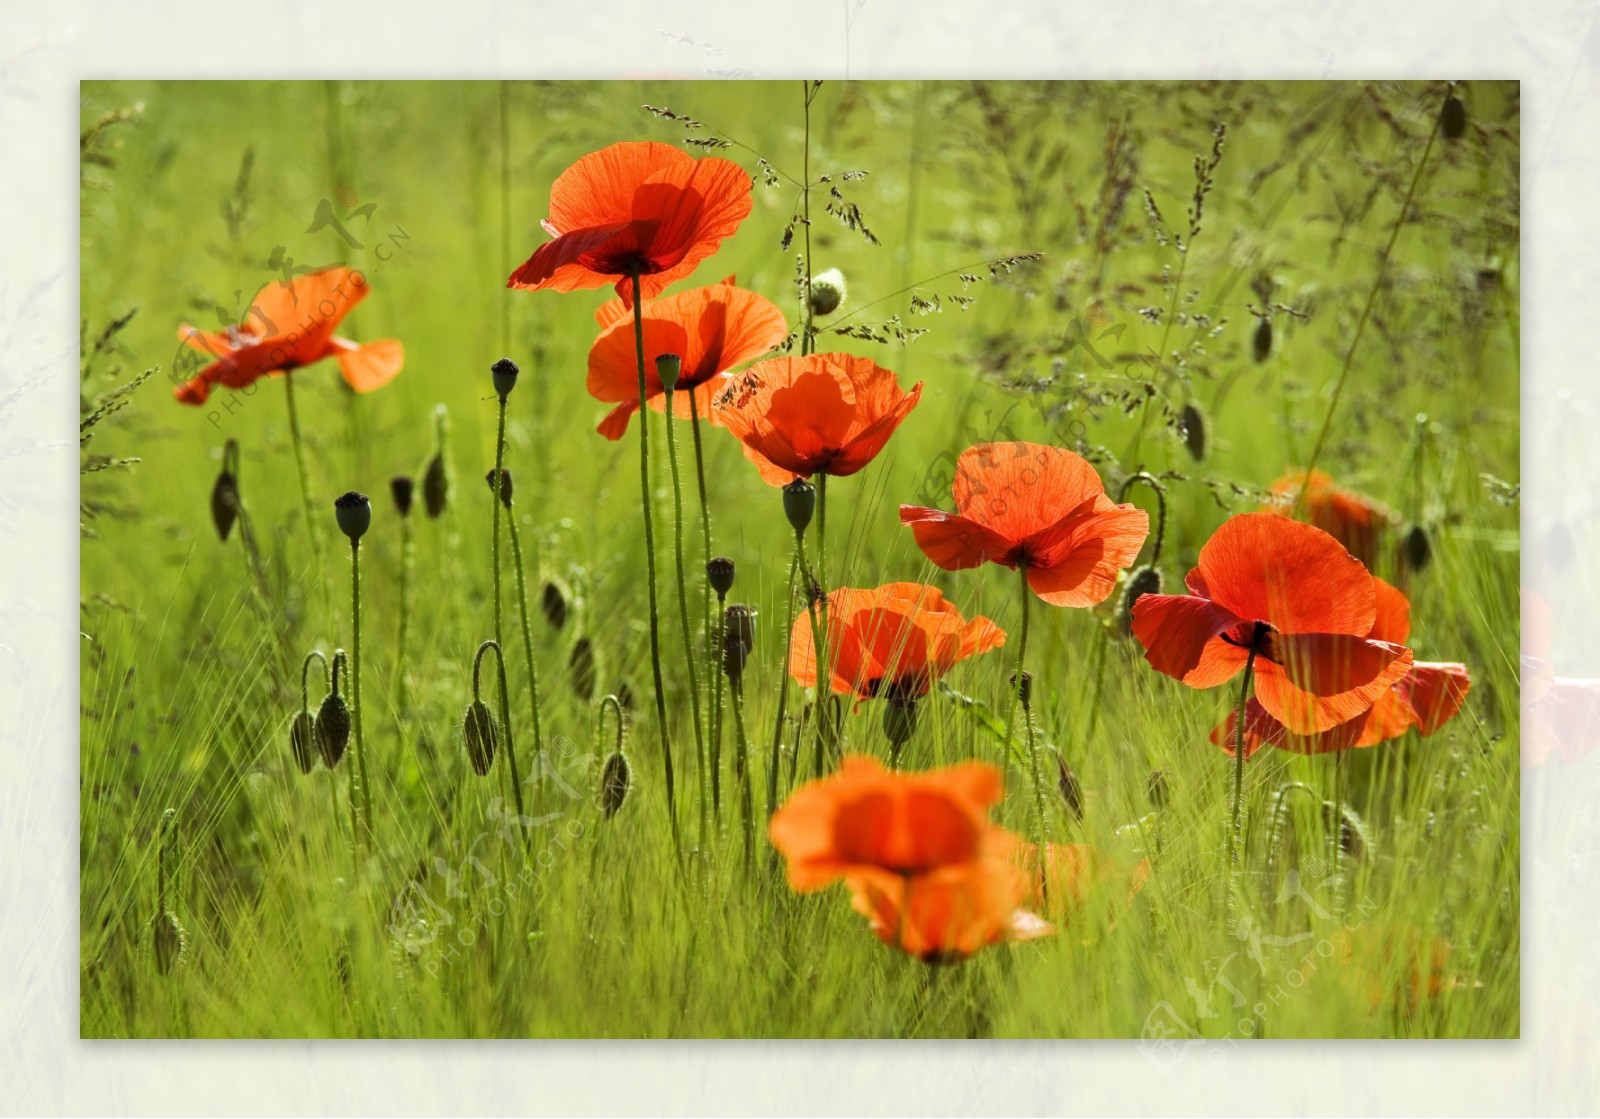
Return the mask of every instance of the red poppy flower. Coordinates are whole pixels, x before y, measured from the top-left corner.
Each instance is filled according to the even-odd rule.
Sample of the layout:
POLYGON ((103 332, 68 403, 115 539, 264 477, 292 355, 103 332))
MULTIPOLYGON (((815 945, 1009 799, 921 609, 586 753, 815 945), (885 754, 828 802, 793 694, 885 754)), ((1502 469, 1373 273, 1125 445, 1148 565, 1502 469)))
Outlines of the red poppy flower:
MULTIPOLYGON (((692 392, 695 414, 717 420, 711 401, 727 379, 726 372, 771 350, 784 339, 788 328, 780 309, 758 294, 735 287, 732 276, 720 284, 684 291, 645 305, 642 316, 646 379, 646 400, 659 411, 665 409, 665 390, 654 365, 658 356, 671 353, 681 358, 681 370, 674 394, 675 415, 690 419, 692 392)), ((609 439, 620 439, 639 406, 636 339, 631 311, 619 300, 610 300, 595 313, 602 331, 589 353, 588 392, 600 402, 621 402, 596 429, 609 439)))
POLYGON ((345 379, 358 392, 369 392, 383 386, 400 371, 405 355, 400 341, 384 340, 360 344, 332 335, 342 318, 369 293, 370 286, 362 272, 343 267, 335 267, 268 284, 256 294, 242 323, 221 332, 207 332, 184 323, 179 329, 179 339, 216 359, 191 380, 175 388, 175 398, 184 404, 201 405, 216 385, 240 390, 260 377, 282 373, 335 356, 345 379))
POLYGON ((1002 795, 1000 771, 985 763, 967 763, 924 773, 892 773, 871 757, 846 757, 836 775, 801 786, 771 819, 769 837, 787 861, 789 883, 797 892, 811 892, 844 879, 851 890, 853 903, 884 941, 924 960, 959 958, 997 940, 1044 934, 1049 926, 1017 910, 1029 888, 1017 860, 1019 838, 989 822, 989 811, 1002 795))
POLYGON ((1307 522, 1327 532, 1344 545, 1347 551, 1370 567, 1376 560, 1379 536, 1395 518, 1393 513, 1381 504, 1363 495, 1339 488, 1329 475, 1319 470, 1306 475, 1303 471, 1290 473, 1273 484, 1272 492, 1280 497, 1264 506, 1264 511, 1284 515, 1292 515, 1301 490, 1304 486, 1303 513, 1307 522))
POLYGON ((752 208, 752 179, 739 165, 717 157, 697 159, 670 144, 625 141, 580 158, 552 184, 548 218, 540 224, 555 239, 543 245, 508 280, 507 287, 568 292, 614 284, 626 307, 632 307, 631 274, 638 270, 643 298, 653 299, 674 282, 687 276, 733 234, 752 208))
POLYGON ((846 477, 860 471, 878 454, 903 419, 920 400, 922 385, 919 381, 908 394, 900 389, 894 374, 865 358, 839 353, 822 353, 799 357, 780 357, 761 362, 733 378, 714 404, 721 423, 743 442, 745 456, 757 465, 763 479, 776 487, 817 473, 846 477))
MULTIPOLYGON (((963 659, 1000 647, 1006 640, 1005 632, 982 615, 968 622, 937 588, 915 583, 893 583, 870 590, 841 588, 828 596, 827 621, 832 691, 870 699, 883 695, 906 700, 926 695, 932 683, 963 659)), ((816 656, 807 613, 793 625, 790 654, 791 675, 805 688, 817 684, 816 656)))
MULTIPOLYGON (((1245 742, 1248 757, 1264 744, 1299 753, 1322 753, 1373 746, 1400 736, 1415 726, 1421 736, 1428 737, 1458 713, 1472 682, 1465 664, 1415 661, 1407 674, 1379 697, 1372 707, 1348 722, 1314 735, 1293 734, 1252 698, 1246 703, 1245 742)), ((1381 579, 1373 577, 1376 617, 1368 639, 1403 645, 1410 635, 1409 603, 1403 593, 1381 579)), ((1235 711, 1209 737, 1231 755, 1237 744, 1236 728, 1237 716, 1235 711)))
POLYGON ((1232 517, 1202 546, 1197 567, 1187 577, 1190 595, 1143 595, 1133 606, 1132 628, 1153 668, 1199 689, 1219 686, 1238 674, 1254 651, 1254 690, 1262 708, 1295 734, 1312 734, 1348 723, 1372 707, 1412 667, 1412 651, 1400 645, 1370 638, 1378 613, 1373 577, 1335 540, 1320 529, 1271 514, 1254 513, 1232 517))
POLYGON ((1030 588, 1044 601, 1059 606, 1085 607, 1101 603, 1112 593, 1119 571, 1132 565, 1148 534, 1148 515, 1131 504, 1117 505, 1106 495, 1099 475, 1085 459, 1065 449, 1023 442, 977 444, 958 458, 952 492, 958 513, 902 504, 899 519, 912 527, 917 543, 932 562, 946 570, 961 570, 992 561, 1010 568, 1025 567, 1030 588))

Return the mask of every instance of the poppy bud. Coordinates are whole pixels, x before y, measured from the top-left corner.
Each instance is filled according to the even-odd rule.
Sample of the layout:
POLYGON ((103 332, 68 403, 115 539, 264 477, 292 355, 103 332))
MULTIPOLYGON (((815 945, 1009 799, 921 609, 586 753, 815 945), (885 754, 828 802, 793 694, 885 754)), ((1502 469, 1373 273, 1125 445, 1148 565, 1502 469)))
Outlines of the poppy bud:
POLYGON ((339 692, 331 692, 322 702, 314 720, 314 728, 319 751, 326 767, 330 769, 335 768, 341 759, 348 743, 351 725, 351 717, 347 703, 339 692))
POLYGON ((311 773, 316 757, 316 730, 314 716, 308 710, 301 710, 293 719, 290 729, 290 741, 294 759, 302 774, 311 773))
POLYGON ((1146 794, 1148 802, 1152 808, 1159 810, 1165 807, 1169 800, 1169 787, 1164 772, 1158 769, 1151 772, 1147 780, 1146 794))
POLYGON ((661 354, 654 360, 658 377, 666 390, 671 391, 675 388, 681 375, 681 357, 676 354, 661 354))
POLYGON ((357 541, 367 532, 371 522, 371 503, 366 495, 353 491, 348 491, 335 500, 336 517, 339 527, 353 542, 357 541))
POLYGON ((1161 593, 1163 582, 1160 571, 1153 566, 1147 565, 1133 570, 1129 575, 1117 614, 1117 632, 1124 637, 1130 636, 1134 605, 1144 594, 1161 593))
POLYGON ((1324 825, 1331 831, 1337 823, 1339 846, 1344 853, 1356 859, 1362 858, 1368 848, 1368 841, 1366 825, 1353 809, 1346 805, 1325 801, 1323 805, 1324 825))
POLYGON ((430 461, 424 473, 423 488, 424 505, 428 516, 435 519, 441 516, 447 504, 448 490, 448 480, 443 458, 440 454, 435 454, 430 461))
POLYGON ((491 368, 492 382, 496 393, 502 401, 506 399, 515 386, 520 372, 519 368, 515 362, 508 358, 502 358, 495 362, 491 368))
POLYGON ((1058 756, 1058 787, 1064 803, 1073 819, 1081 821, 1083 816, 1083 793, 1080 781, 1074 771, 1058 756))
POLYGON ((463 744, 474 772, 480 776, 486 776, 492 765, 497 745, 498 732, 492 714, 486 704, 475 699, 467 708, 463 719, 462 732, 463 744))
POLYGON ((730 680, 736 684, 740 682, 745 663, 754 644, 756 611, 747 605, 735 604, 727 607, 725 613, 725 632, 723 656, 723 670, 730 680))
POLYGON ((917 724, 918 711, 915 698, 892 696, 886 702, 883 719, 883 727, 896 755, 913 734, 917 724))
MULTIPOLYGON (((503 505, 507 508, 511 507, 513 495, 513 481, 511 473, 508 469, 501 469, 500 474, 499 496, 503 505)), ((495 487, 495 470, 491 469, 485 476, 486 483, 493 493, 495 487)))
POLYGON ((412 505, 414 492, 414 480, 409 476, 397 476, 392 478, 390 484, 392 497, 398 514, 403 518, 408 515, 412 505))
POLYGON ((597 683, 596 663, 592 643, 588 637, 582 637, 576 643, 569 657, 569 671, 572 685, 578 697, 586 702, 592 701, 597 683))
POLYGON ((186 956, 188 940, 186 931, 174 913, 169 910, 164 910, 155 916, 152 927, 152 943, 158 970, 163 975, 168 975, 186 956))
POLYGON ((624 711, 631 713, 634 708, 634 698, 630 686, 625 682, 619 684, 615 691, 618 702, 624 711))
POLYGON ((213 523, 221 540, 226 540, 237 518, 240 500, 237 479, 233 472, 225 468, 217 476, 210 498, 210 507, 213 523))
POLYGON ((1458 140, 1465 134, 1467 123, 1467 116, 1464 104, 1452 94, 1447 100, 1442 108, 1440 125, 1442 133, 1447 140, 1458 140))
MULTIPOLYGON (((1021 674, 1020 701, 1024 711, 1031 711, 1031 695, 1032 673, 1025 670, 1021 674)), ((1013 672, 1008 678, 1010 686, 1014 691, 1018 688, 1017 674, 1013 672)))
POLYGON ((601 804, 605 817, 609 819, 622 807, 631 786, 631 769, 625 755, 619 750, 608 757, 602 772, 601 785, 601 804))
POLYGON ((732 587, 735 576, 735 562, 729 557, 715 557, 708 561, 706 567, 709 583, 721 601, 732 587))
POLYGON ((1273 341, 1273 330, 1270 318, 1262 317, 1258 322, 1252 340, 1254 360, 1258 362, 1264 362, 1271 353, 1273 341))
POLYGON ((549 624, 556 629, 563 628, 568 616, 568 608, 566 598, 560 586, 552 581, 547 581, 543 588, 541 604, 543 612, 549 624))
POLYGON ((1179 427, 1180 433, 1191 456, 1197 462, 1202 461, 1205 455, 1206 445, 1206 437, 1204 421, 1201 413, 1197 406, 1191 402, 1185 404, 1180 414, 1179 427))
POLYGON ((796 479, 783 487, 782 495, 785 513, 791 525, 798 534, 803 534, 811 521, 815 506, 815 488, 808 482, 802 479, 796 479))
POLYGON ((847 298, 847 287, 845 278, 839 269, 829 269, 813 277, 810 284, 810 301, 812 313, 817 316, 825 316, 833 313, 839 309, 847 298))
POLYGON ((1431 543, 1427 532, 1422 525, 1414 525, 1407 534, 1404 543, 1404 551, 1407 564, 1412 571, 1421 571, 1431 562, 1431 543))

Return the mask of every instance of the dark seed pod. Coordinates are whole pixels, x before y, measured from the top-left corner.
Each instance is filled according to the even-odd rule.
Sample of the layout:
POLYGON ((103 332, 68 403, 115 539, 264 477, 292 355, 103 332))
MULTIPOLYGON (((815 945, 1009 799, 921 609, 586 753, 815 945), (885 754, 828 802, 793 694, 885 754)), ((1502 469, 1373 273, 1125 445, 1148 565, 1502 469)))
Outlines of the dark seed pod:
POLYGON ((397 511, 402 518, 408 515, 412 506, 415 486, 412 478, 408 476, 397 476, 392 478, 390 484, 392 497, 397 511))
POLYGON ((512 360, 508 358, 501 358, 495 362, 491 368, 492 382, 496 393, 503 400, 507 397, 515 386, 520 372, 518 365, 512 360))
POLYGON ((601 804, 605 817, 609 819, 621 808, 631 787, 631 768, 626 757, 620 750, 609 756, 603 768, 601 782, 601 804))
POLYGON ((428 517, 436 519, 441 516, 446 508, 448 496, 448 479, 444 461, 442 455, 436 453, 430 460, 424 474, 423 487, 424 504, 428 517))
POLYGON ((706 566, 708 581, 720 600, 731 590, 735 576, 735 562, 729 557, 716 557, 709 560, 706 566))
POLYGON ((582 701, 589 702, 593 700, 597 684, 596 662, 592 643, 588 637, 582 637, 575 644, 569 658, 569 670, 571 682, 575 692, 582 701))
POLYGON ((1259 320, 1253 335, 1252 344, 1254 360, 1259 363, 1265 361, 1271 352, 1273 343, 1273 328, 1270 318, 1263 317, 1259 320))
POLYGON ((1206 436, 1204 418, 1196 405, 1191 402, 1185 404, 1180 415, 1179 429, 1186 447, 1193 459, 1198 463, 1204 459, 1206 448, 1206 436))
POLYGON ((1452 95, 1443 106, 1440 125, 1443 136, 1448 140, 1458 140, 1465 134, 1467 123, 1467 114, 1464 104, 1456 97, 1452 95))
POLYGON ((783 487, 782 498, 786 517, 797 533, 804 533, 812 518, 815 509, 816 495, 815 487, 803 480, 796 479, 783 487))
POLYGON ((210 499, 210 508, 212 520, 220 539, 226 541, 238 516, 239 502, 239 494, 236 476, 230 470, 224 469, 218 475, 214 484, 210 499))
POLYGON ((335 768, 343 756, 348 743, 351 726, 351 718, 348 706, 341 694, 330 693, 323 701, 315 717, 315 732, 317 744, 325 766, 330 769, 335 768))
MULTIPOLYGON (((1032 673, 1024 670, 1022 676, 1020 691, 1020 701, 1024 711, 1031 711, 1031 689, 1033 680, 1032 673)), ((1011 689, 1016 690, 1018 686, 1016 673, 1014 672, 1007 678, 1011 689)))
POLYGON ((464 747, 474 771, 479 776, 487 776, 493 763, 497 745, 498 732, 493 716, 486 704, 475 700, 468 707, 464 715, 462 734, 464 747))
POLYGON ((1170 792, 1165 774, 1160 770, 1153 770, 1150 774, 1147 781, 1147 799, 1151 807, 1158 810, 1166 806, 1170 798, 1170 792))
POLYGON ((735 604, 727 607, 725 613, 725 631, 723 655, 723 671, 735 685, 742 680, 743 669, 754 644, 756 611, 747 605, 735 604))
POLYGON ((1431 560, 1431 545, 1428 533, 1422 525, 1415 525, 1407 533, 1404 543, 1405 559, 1410 570, 1418 572, 1426 568, 1431 560))
MULTIPOLYGON (((501 502, 505 507, 510 508, 512 504, 514 487, 512 474, 507 468, 500 471, 499 497, 501 502)), ((495 489, 495 469, 490 469, 485 476, 485 481, 493 493, 495 489)))
POLYGON ((884 730, 896 754, 914 733, 918 719, 918 710, 915 698, 891 696, 886 702, 883 719, 884 730))
POLYGON ((335 500, 336 520, 341 531, 353 541, 358 541, 370 527, 372 516, 371 503, 366 495, 355 491, 348 491, 335 500))
POLYGON ((187 952, 188 940, 186 931, 174 913, 169 910, 165 910, 155 916, 152 926, 152 943, 158 971, 164 976, 168 974, 184 960, 187 952))
POLYGON ((309 711, 301 710, 293 719, 290 730, 290 742, 295 762, 303 774, 310 773, 315 763, 317 751, 315 718, 309 711))
POLYGON ((550 625, 558 630, 564 627, 568 617, 568 607, 565 594, 557 583, 551 581, 544 584, 541 603, 544 615, 550 625))
POLYGON ((1058 787, 1066 808, 1074 819, 1081 821, 1083 816, 1083 793, 1080 781, 1074 771, 1058 755, 1058 787))
POLYGON ((1160 571, 1152 566, 1146 565, 1134 570, 1129 575, 1117 614, 1117 632, 1124 638, 1131 636, 1131 629, 1134 605, 1142 595, 1161 592, 1163 583, 1160 571))

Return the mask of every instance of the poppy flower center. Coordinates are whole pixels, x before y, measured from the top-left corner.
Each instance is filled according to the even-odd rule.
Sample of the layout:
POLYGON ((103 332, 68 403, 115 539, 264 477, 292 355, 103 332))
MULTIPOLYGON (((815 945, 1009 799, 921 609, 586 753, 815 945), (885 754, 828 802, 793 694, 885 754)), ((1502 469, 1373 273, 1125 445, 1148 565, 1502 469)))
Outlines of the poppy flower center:
POLYGON ((1253 652, 1259 658, 1276 663, 1274 636, 1277 632, 1269 623, 1259 621, 1241 623, 1220 635, 1223 641, 1231 645, 1253 652))

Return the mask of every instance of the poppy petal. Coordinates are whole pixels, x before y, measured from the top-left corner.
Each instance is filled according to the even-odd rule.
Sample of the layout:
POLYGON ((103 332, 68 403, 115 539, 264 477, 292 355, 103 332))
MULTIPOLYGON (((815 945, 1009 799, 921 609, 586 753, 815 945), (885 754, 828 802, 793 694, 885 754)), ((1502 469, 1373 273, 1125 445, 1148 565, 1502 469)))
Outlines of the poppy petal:
MULTIPOLYGON (((904 394, 882 415, 851 436, 829 464, 826 472, 835 476, 849 476, 865 468, 881 451, 900 424, 920 401, 923 384, 918 381, 909 392, 904 394)), ((872 409, 872 405, 859 398, 857 412, 872 409)))
POLYGON ((1407 674, 1413 662, 1409 648, 1338 634, 1276 634, 1273 638, 1273 660, 1256 659, 1255 692, 1265 709, 1296 734, 1313 734, 1346 723, 1371 708, 1381 695, 1407 674))
POLYGON ((1146 660, 1157 670, 1197 688, 1209 688, 1230 680, 1245 665, 1247 650, 1222 640, 1220 635, 1241 623, 1240 619, 1218 604, 1196 596, 1145 594, 1135 602, 1132 614, 1132 630, 1145 649, 1146 660))
POLYGON ((1373 580, 1365 567, 1328 534, 1316 528, 1272 514, 1252 513, 1233 516, 1223 523, 1201 549, 1197 568, 1208 596, 1243 620, 1264 620, 1283 633, 1344 634, 1364 638, 1372 629, 1376 613, 1373 580))
POLYGON ((398 340, 381 340, 358 345, 336 339, 334 350, 344 379, 357 393, 368 393, 382 387, 401 371, 404 363, 404 347, 398 340))
POLYGON ((975 567, 987 562, 995 562, 1015 567, 1015 560, 1006 560, 1006 554, 1014 545, 993 530, 959 515, 925 507, 902 505, 899 510, 901 523, 912 527, 915 540, 929 560, 944 570, 955 571, 975 567))
POLYGON ((1410 633, 1410 604, 1405 594, 1382 579, 1373 576, 1376 614, 1374 624, 1368 636, 1372 640, 1404 644, 1410 633))
POLYGON ((1104 486, 1096 469, 1080 456, 1061 448, 1019 441, 977 444, 962 453, 958 460, 952 494, 959 513, 1018 543, 1050 526, 1087 500, 1104 494, 1104 486))
POLYGON ((625 229, 625 224, 620 222, 568 232, 538 247, 530 258, 509 276, 506 287, 520 289, 548 289, 560 292, 569 292, 605 286, 613 282, 615 274, 598 274, 580 262, 586 257, 604 246, 625 229))
POLYGON ((1419 734, 1430 736, 1458 713, 1472 684, 1466 665, 1457 663, 1420 662, 1413 665, 1409 674, 1394 688, 1414 713, 1419 734))
POLYGON ((1120 572, 1134 563, 1149 534, 1148 514, 1132 505, 1114 505, 1107 497, 1089 498, 1085 504, 1050 528, 1029 538, 1023 546, 1027 560, 1029 585, 1044 602, 1063 607, 1087 607, 1097 605, 1112 594, 1120 572))
POLYGON ((632 416, 638 411, 637 401, 629 400, 618 405, 605 415, 595 430, 608 440, 620 440, 625 434, 632 416))

